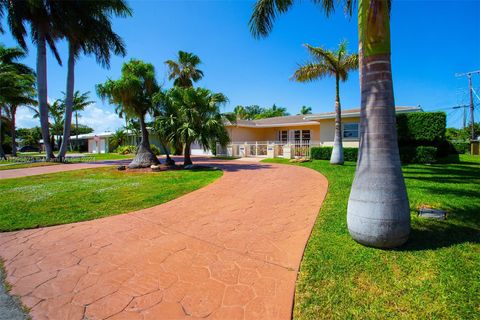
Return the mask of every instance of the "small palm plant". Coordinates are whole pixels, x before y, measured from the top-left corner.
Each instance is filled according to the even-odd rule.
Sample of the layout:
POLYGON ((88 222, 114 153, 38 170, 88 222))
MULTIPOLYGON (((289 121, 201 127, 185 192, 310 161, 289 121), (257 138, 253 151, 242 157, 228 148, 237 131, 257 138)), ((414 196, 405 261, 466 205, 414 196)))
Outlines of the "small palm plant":
POLYGON ((348 75, 350 71, 358 69, 358 54, 348 54, 347 41, 342 41, 339 45, 338 49, 334 51, 329 50, 319 47, 314 47, 308 44, 304 44, 313 59, 313 61, 307 63, 299 66, 292 78, 299 82, 308 82, 320 79, 327 76, 335 77, 336 84, 335 107, 335 130, 334 143, 330 163, 340 165, 344 164, 344 157, 342 141, 341 105, 340 100, 340 81, 344 82, 348 79, 348 75))
POLYGON ((302 106, 300 110, 300 114, 303 115, 313 114, 312 113, 312 108, 307 106, 302 106))

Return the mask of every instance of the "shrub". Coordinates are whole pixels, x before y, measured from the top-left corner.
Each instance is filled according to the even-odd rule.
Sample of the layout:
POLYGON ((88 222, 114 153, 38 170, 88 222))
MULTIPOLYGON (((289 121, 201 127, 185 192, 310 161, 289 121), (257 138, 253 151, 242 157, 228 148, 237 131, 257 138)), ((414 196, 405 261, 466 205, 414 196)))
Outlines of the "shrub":
POLYGON ((116 153, 118 153, 123 155, 128 154, 136 154, 137 150, 137 146, 129 145, 123 145, 125 146, 120 146, 116 149, 116 153))
POLYGON ((322 160, 330 160, 333 147, 312 147, 310 151, 310 157, 311 159, 322 160))
POLYGON ((397 114, 397 128, 398 138, 400 145, 406 145, 412 142, 416 145, 432 145, 437 144, 445 140, 446 124, 446 114, 443 112, 413 112, 415 113, 401 114, 397 114))
POLYGON ((416 148, 415 157, 414 161, 417 163, 423 164, 427 163, 431 163, 435 162, 436 159, 437 149, 436 147, 426 146, 420 146, 416 148))
POLYGON ((406 164, 410 163, 414 163, 415 159, 416 152, 416 148, 411 146, 403 146, 405 147, 400 147, 399 150, 401 163, 406 164))
MULTIPOLYGON (((310 151, 310 159, 325 160, 330 160, 333 148, 334 147, 312 147, 310 151)), ((346 147, 344 147, 344 160, 347 161, 357 161, 358 155, 358 148, 346 147)))
POLYGON ((462 154, 469 153, 470 151, 470 143, 468 142, 452 142, 453 147, 456 153, 458 154, 462 154))
POLYGON ((161 155, 161 152, 160 148, 159 148, 155 145, 151 144, 150 147, 154 155, 157 156, 161 155))
POLYGON ((347 161, 351 161, 356 162, 358 158, 358 148, 348 147, 344 147, 344 160, 347 161))

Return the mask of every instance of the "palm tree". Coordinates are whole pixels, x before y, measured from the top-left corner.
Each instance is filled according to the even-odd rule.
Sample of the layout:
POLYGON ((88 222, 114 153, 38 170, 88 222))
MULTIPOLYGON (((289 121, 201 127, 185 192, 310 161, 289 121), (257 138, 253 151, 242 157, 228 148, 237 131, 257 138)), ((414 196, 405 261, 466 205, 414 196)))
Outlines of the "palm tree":
POLYGON ((320 47, 314 47, 306 43, 305 46, 312 57, 313 61, 307 63, 299 66, 292 78, 299 82, 307 82, 316 80, 328 76, 335 77, 336 82, 335 109, 335 130, 334 143, 330 162, 331 164, 342 165, 344 162, 344 157, 342 141, 341 105, 340 100, 340 81, 345 82, 348 78, 349 71, 358 69, 358 54, 348 54, 346 41, 342 41, 336 51, 327 50, 320 47))
POLYGON ((169 67, 169 80, 174 80, 174 86, 178 86, 184 88, 193 86, 193 82, 199 81, 203 76, 203 71, 199 70, 198 66, 201 62, 200 58, 195 54, 182 51, 179 51, 177 60, 168 60, 164 62, 169 67))
POLYGON ((112 15, 124 17, 133 13, 124 0, 111 0, 109 1, 71 1, 63 2, 67 13, 67 18, 61 31, 67 38, 69 47, 69 54, 67 66, 67 81, 65 99, 65 114, 63 134, 63 142, 60 148, 59 157, 62 158, 66 155, 68 142, 70 137, 72 117, 74 105, 74 79, 75 63, 81 53, 86 55, 93 54, 98 62, 103 66, 109 67, 111 52, 124 56, 126 51, 123 41, 112 29, 111 20, 112 15))
MULTIPOLYGON (((397 138, 393 86, 391 70, 390 29, 390 0, 359 0, 358 5, 359 59, 361 99, 361 110, 359 154, 355 176, 350 195, 347 212, 347 222, 349 231, 354 240, 368 246, 387 248, 399 246, 407 241, 410 231, 410 209, 400 162, 397 138)), ((266 36, 272 29, 274 20, 278 14, 286 12, 293 4, 293 0, 257 0, 250 22, 251 32, 257 37, 266 36)), ((327 16, 333 12, 336 4, 334 0, 313 1, 319 5, 327 16)), ((350 16, 353 12, 353 0, 343 0, 345 10, 350 16)))
MULTIPOLYGON (((95 103, 95 101, 89 100, 90 91, 83 93, 77 90, 73 95, 72 104, 72 110, 75 114, 75 126, 76 142, 78 145, 78 118, 81 117, 78 113, 82 111, 88 106, 94 103, 95 103)), ((66 105, 66 96, 67 96, 65 92, 61 92, 64 96, 64 102, 66 105)), ((65 125, 64 123, 63 135, 63 139, 65 142, 65 125)), ((60 151, 59 157, 63 156, 62 155, 60 151)))
POLYGON ((59 64, 61 64, 61 60, 55 45, 55 41, 60 37, 59 26, 64 23, 64 11, 62 7, 62 1, 46 0, 32 0, 28 1, 0 1, 1 10, 8 13, 7 22, 14 37, 23 49, 27 50, 25 39, 27 32, 25 24, 29 24, 33 42, 37 47, 37 59, 36 66, 38 98, 38 104, 42 134, 46 151, 46 156, 47 160, 54 158, 52 147, 49 141, 49 135, 47 91, 47 68, 46 45, 48 44, 55 57, 59 64))
POLYGON ((109 142, 112 147, 112 150, 117 149, 117 148, 125 143, 127 138, 127 135, 125 131, 121 129, 117 130, 116 130, 114 134, 110 137, 109 142))
POLYGON ((156 118, 157 126, 163 128, 166 132, 170 132, 169 137, 171 142, 177 135, 185 146, 184 151, 184 165, 192 165, 190 150, 191 144, 196 141, 206 148, 217 142, 224 146, 229 142, 229 136, 224 124, 224 116, 220 111, 220 106, 224 105, 228 100, 222 93, 215 93, 203 88, 188 88, 174 87, 168 91, 164 96, 163 103, 166 112, 162 115, 156 118), (168 110, 172 110, 171 114, 168 110))
POLYGON ((302 106, 300 112, 301 115, 305 115, 312 114, 312 108, 307 106, 302 106))
POLYGON ((159 162, 157 158, 153 153, 150 147, 148 130, 145 121, 145 116, 154 109, 153 97, 158 93, 160 89, 155 78, 155 71, 153 65, 139 60, 132 59, 127 63, 123 64, 121 78, 117 80, 108 79, 104 84, 97 84, 97 94, 104 99, 108 99, 110 104, 121 105, 125 113, 131 118, 135 117, 139 119, 142 137, 138 150, 137 155, 129 165, 129 168, 137 168, 148 167, 153 164, 158 164, 159 162))
MULTIPOLYGON (((63 131, 63 117, 65 110, 65 106, 64 101, 60 99, 56 99, 53 103, 48 103, 49 119, 49 129, 50 135, 48 139, 54 150, 56 145, 55 141, 58 141, 58 146, 60 145, 62 140, 61 136, 63 131)), ((33 108, 30 110, 34 111, 34 118, 40 118, 40 114, 38 110, 33 108)))
MULTIPOLYGON (((15 128, 16 120, 16 112, 19 106, 23 105, 30 106, 36 103, 34 99, 36 94, 35 83, 35 74, 33 70, 24 64, 16 61, 26 56, 26 52, 20 48, 7 48, 0 44, 0 68, 2 83, 0 86, 0 99, 7 116, 10 120, 12 140, 12 155, 16 157, 16 132, 15 128)), ((0 150, 0 156, 4 156, 3 150, 0 150)))

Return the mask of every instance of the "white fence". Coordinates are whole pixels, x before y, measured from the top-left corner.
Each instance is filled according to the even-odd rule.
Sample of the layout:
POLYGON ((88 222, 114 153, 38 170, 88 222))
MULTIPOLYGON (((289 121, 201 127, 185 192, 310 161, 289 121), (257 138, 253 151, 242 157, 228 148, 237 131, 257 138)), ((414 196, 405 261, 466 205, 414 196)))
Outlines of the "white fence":
POLYGON ((224 149, 217 145, 217 154, 235 157, 267 157, 272 158, 276 157, 289 158, 310 158, 310 151, 311 147, 317 147, 322 146, 322 143, 318 141, 304 140, 295 140, 293 141, 256 141, 234 142, 230 143, 224 149))

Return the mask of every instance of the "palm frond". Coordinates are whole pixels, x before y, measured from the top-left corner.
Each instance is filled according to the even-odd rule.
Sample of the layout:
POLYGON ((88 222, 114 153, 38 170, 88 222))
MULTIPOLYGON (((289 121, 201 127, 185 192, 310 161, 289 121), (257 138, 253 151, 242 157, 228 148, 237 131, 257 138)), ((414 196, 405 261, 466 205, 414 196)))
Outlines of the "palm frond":
POLYGON ((311 62, 299 66, 291 78, 293 80, 299 82, 309 82, 321 79, 327 76, 332 75, 332 72, 327 64, 311 62))

